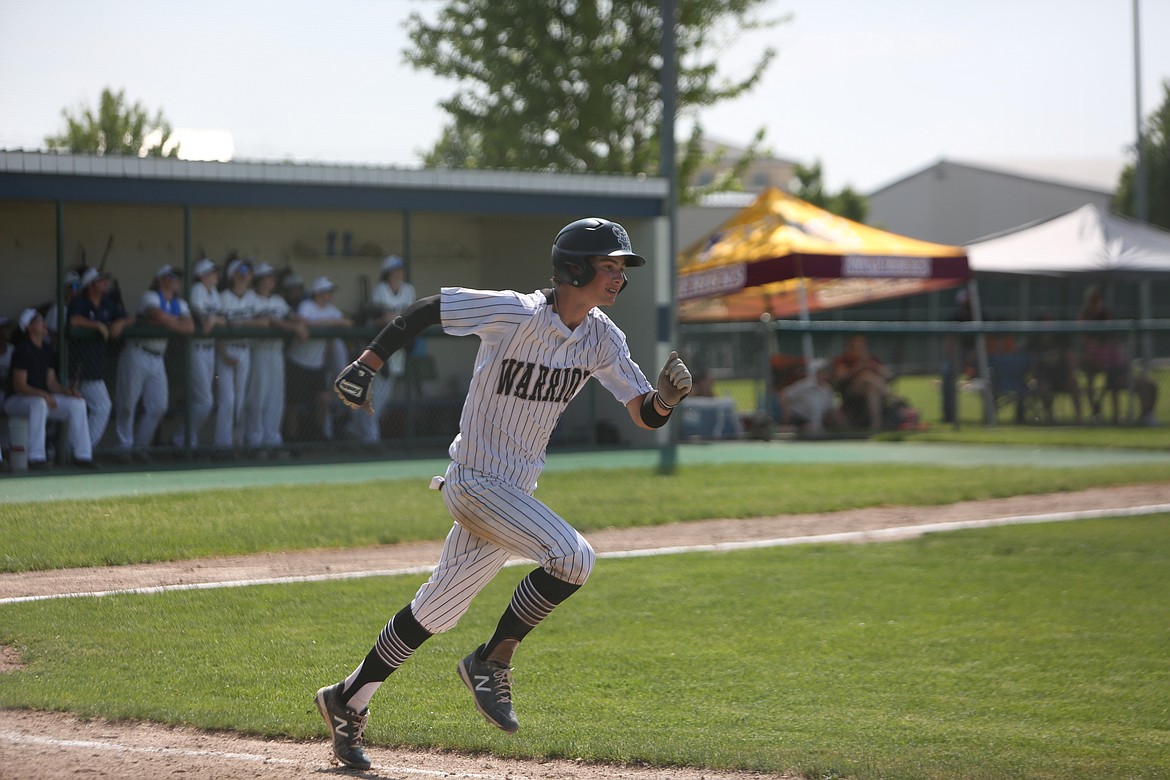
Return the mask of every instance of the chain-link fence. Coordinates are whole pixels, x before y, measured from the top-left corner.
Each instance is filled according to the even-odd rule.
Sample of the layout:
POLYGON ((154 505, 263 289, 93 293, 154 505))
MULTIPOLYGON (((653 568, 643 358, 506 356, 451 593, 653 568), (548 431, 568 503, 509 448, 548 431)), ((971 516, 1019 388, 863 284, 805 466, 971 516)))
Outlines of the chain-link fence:
MULTIPOLYGON (((676 425, 681 439, 773 438, 779 435, 834 436, 868 435, 875 430, 914 429, 943 425, 1149 425, 1170 423, 1170 320, 1116 320, 1099 323, 1069 321, 972 323, 843 321, 785 322, 681 325, 679 350, 696 375, 696 393, 684 403, 676 425)), ((86 332, 69 334, 63 344, 65 375, 97 411, 96 458, 128 462, 347 456, 362 453, 405 457, 442 455, 456 433, 478 343, 429 330, 408 350, 393 356, 374 385, 376 417, 346 408, 331 390, 332 379, 376 334, 368 327, 314 329, 307 341, 275 337, 271 331, 242 329, 218 339, 180 337, 160 329, 138 326, 107 343, 86 332), (92 365, 104 366, 100 379, 92 375, 92 365)), ((552 445, 589 446, 615 443, 615 434, 590 413, 563 420, 552 445)))
POLYGON ((87 330, 69 334, 61 346, 66 381, 88 398, 105 394, 109 400, 90 403, 91 409, 106 407, 107 423, 95 432, 94 453, 100 459, 136 462, 194 459, 260 459, 307 455, 350 454, 363 451, 408 455, 441 455, 457 432, 475 347, 433 329, 387 363, 374 385, 375 416, 345 407, 332 390, 332 380, 376 334, 375 328, 312 328, 309 339, 281 338, 264 329, 238 329, 218 339, 178 336, 163 329, 138 326, 126 330, 124 338, 106 343, 87 330))
POLYGON ((681 351, 705 389, 716 399, 704 405, 727 410, 733 401, 739 429, 727 428, 709 414, 692 413, 684 435, 688 437, 719 438, 774 434, 845 435, 900 428, 914 429, 940 425, 1151 425, 1170 422, 1170 320, 1119 320, 1095 323, 1072 321, 961 323, 844 321, 803 323, 785 320, 761 323, 694 324, 680 326, 681 351), (810 365, 822 369, 819 383, 808 371, 810 365))

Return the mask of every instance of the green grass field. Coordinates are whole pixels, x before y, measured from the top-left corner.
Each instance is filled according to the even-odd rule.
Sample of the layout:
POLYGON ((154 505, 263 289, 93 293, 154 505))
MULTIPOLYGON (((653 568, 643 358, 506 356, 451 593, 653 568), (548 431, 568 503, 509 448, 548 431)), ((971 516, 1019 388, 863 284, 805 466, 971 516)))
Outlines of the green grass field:
MULTIPOLYGON (((4 505, 0 521, 0 572, 194 559, 202 557, 323 548, 332 549, 444 538, 451 522, 439 496, 418 478, 329 487, 318 485, 271 486, 130 497, 4 505)), ((744 464, 683 466, 672 476, 663 476, 648 468, 545 473, 537 496, 551 506, 565 508, 575 526, 585 532, 602 528, 657 525, 677 521, 833 511, 879 505, 933 505, 1030 493, 1069 491, 1094 486, 1164 481, 1170 477, 1164 464, 1134 464, 1065 469, 981 466, 965 467, 852 463, 848 464, 744 464)))
MULTIPOLYGON (((489 585, 457 628, 429 642, 374 700, 368 737, 375 749, 398 745, 600 761, 797 773, 811 779, 1170 778, 1170 576, 1170 514, 951 533, 880 545, 815 546, 601 561, 587 586, 539 628, 517 657, 516 699, 523 730, 511 738, 483 724, 453 669, 457 660, 488 635, 525 568, 509 569, 489 585)), ((25 667, 0 676, 0 707, 48 709, 291 738, 320 737, 324 730, 310 698, 318 686, 342 678, 362 658, 393 611, 411 598, 422 577, 401 577, 0 605, 0 643, 17 649, 25 667)), ((442 538, 450 522, 439 499, 419 478, 332 486, 294 485, 3 506, 0 516, 0 568, 10 572, 298 549, 340 548, 442 538)), ((537 496, 567 511, 582 531, 696 519, 829 511, 867 506, 938 505, 964 500, 1170 480, 1165 464, 1052 468, 848 463, 784 465, 686 465, 669 477, 648 469, 548 472, 537 496)), ((952 435, 972 442, 994 433, 1023 446, 1058 428, 964 428, 952 435)), ((1110 446, 1148 447, 1139 429, 1115 429, 1110 446)))
MULTIPOLYGON (((516 699, 523 730, 511 738, 482 723, 453 669, 458 658, 487 635, 524 569, 508 569, 489 586, 457 629, 433 639, 375 697, 368 737, 374 746, 433 746, 503 754, 802 773, 807 778, 1164 778, 1170 776, 1170 641, 1170 515, 955 532, 891 544, 823 546, 602 561, 587 587, 541 626, 517 656, 516 699)), ((0 677, 0 706, 42 708, 297 738, 323 733, 310 697, 317 686, 343 677, 366 652, 394 608, 411 598, 418 576, 341 582, 30 603, 0 607, 0 641, 19 648, 28 667, 0 677)))

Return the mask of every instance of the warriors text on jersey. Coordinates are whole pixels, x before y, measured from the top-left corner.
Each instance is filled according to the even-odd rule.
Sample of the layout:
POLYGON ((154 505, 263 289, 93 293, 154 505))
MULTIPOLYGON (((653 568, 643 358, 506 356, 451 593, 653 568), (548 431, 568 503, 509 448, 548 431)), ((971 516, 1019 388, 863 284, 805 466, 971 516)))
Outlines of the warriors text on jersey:
POLYGON ((567 405, 591 378, 595 378, 622 404, 654 389, 631 357, 625 336, 606 314, 594 307, 576 329, 570 330, 555 311, 548 292, 521 293, 448 287, 442 289, 441 306, 443 330, 452 335, 478 335, 481 341, 468 394, 461 414, 460 431, 449 450, 456 463, 494 475, 531 494, 545 462, 547 443, 567 405))

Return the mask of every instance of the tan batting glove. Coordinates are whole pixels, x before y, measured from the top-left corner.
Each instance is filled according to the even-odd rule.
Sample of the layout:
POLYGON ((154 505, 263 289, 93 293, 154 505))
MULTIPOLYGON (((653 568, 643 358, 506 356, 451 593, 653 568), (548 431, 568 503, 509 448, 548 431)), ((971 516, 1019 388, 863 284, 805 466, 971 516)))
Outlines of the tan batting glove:
POLYGON ((692 385, 692 376, 690 371, 679 357, 677 351, 672 351, 669 356, 659 375, 656 388, 660 403, 667 408, 673 408, 690 393, 692 385))

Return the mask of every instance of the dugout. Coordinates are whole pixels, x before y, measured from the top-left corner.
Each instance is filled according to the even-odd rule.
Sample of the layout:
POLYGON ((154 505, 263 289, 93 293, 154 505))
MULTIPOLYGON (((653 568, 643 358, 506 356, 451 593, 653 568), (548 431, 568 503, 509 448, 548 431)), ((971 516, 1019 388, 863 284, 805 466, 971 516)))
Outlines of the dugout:
MULTIPOLYGON (((631 271, 631 283, 610 312, 628 335, 632 353, 650 375, 668 336, 669 280, 663 269, 669 261, 668 181, 662 178, 481 171, 461 171, 261 162, 203 162, 166 159, 0 151, 0 312, 14 318, 24 307, 45 305, 59 298, 65 273, 79 266, 106 264, 131 310, 161 264, 171 264, 184 271, 186 299, 194 263, 204 255, 222 265, 229 256, 251 257, 294 272, 307 281, 324 274, 338 285, 335 302, 345 312, 357 315, 378 277, 381 260, 389 253, 401 256, 419 296, 434 294, 444 284, 529 291, 549 284, 551 243, 559 227, 582 216, 597 215, 620 221, 629 231, 635 249, 651 261, 648 269, 631 271)), ((589 445, 617 430, 624 443, 651 447, 657 437, 628 424, 625 410, 594 382, 566 413, 556 441, 589 445)), ((475 339, 449 339, 439 334, 431 343, 432 374, 419 390, 431 397, 457 396, 469 377, 475 339)), ((445 430, 436 438, 444 447, 450 438, 445 430)))

